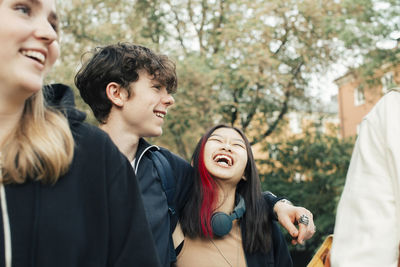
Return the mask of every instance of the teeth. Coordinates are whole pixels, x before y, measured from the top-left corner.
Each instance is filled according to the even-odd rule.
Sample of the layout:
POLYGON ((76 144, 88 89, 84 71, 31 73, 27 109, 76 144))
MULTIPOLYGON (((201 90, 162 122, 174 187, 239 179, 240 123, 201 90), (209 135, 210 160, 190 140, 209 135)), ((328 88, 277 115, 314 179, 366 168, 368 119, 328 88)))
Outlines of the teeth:
POLYGON ((41 63, 43 64, 45 61, 45 56, 41 53, 36 51, 28 50, 24 50, 20 52, 22 53, 22 54, 29 57, 33 58, 37 60, 41 63))
POLYGON ((232 164, 232 158, 228 156, 220 154, 218 155, 213 159, 217 162, 223 159, 225 159, 230 167, 232 164))
POLYGON ((155 113, 155 114, 157 117, 164 118, 165 116, 165 114, 164 113, 156 112, 155 113))

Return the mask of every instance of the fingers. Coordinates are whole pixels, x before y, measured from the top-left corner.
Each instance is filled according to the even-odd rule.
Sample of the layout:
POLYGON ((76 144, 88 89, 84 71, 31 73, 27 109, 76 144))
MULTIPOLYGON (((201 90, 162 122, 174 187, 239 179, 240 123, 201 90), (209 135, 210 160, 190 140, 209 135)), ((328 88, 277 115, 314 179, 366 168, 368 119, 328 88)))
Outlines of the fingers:
POLYGON ((292 237, 292 238, 297 239, 299 232, 298 230, 292 221, 289 216, 285 215, 278 217, 279 222, 289 233, 292 237))
POLYGON ((314 224, 313 217, 312 213, 306 209, 302 208, 303 210, 301 214, 297 214, 296 218, 297 222, 300 222, 298 225, 299 227, 299 233, 297 238, 297 242, 301 244, 304 244, 304 240, 305 241, 309 239, 314 235, 316 228, 314 224), (308 224, 302 223, 300 221, 300 217, 305 214, 308 218, 308 224))
POLYGON ((302 207, 293 206, 282 202, 283 203, 279 202, 274 205, 274 210, 278 216, 278 221, 289 233, 293 237, 292 244, 302 244, 313 236, 315 232, 315 227, 312 213, 308 210, 302 207), (300 220, 302 215, 308 217, 300 220), (294 225, 297 224, 298 228, 294 225))

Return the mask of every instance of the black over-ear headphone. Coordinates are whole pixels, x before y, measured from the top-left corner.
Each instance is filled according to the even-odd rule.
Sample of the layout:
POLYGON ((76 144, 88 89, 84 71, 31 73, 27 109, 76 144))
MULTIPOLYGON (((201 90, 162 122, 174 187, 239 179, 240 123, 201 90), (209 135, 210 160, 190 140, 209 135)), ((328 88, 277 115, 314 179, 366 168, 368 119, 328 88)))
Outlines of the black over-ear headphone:
POLYGON ((227 214, 223 212, 217 212, 212 215, 211 220, 211 224, 212 230, 214 235, 221 237, 227 234, 231 231, 232 227, 232 224, 233 220, 241 218, 245 212, 246 211, 245 202, 242 196, 238 195, 239 197, 239 202, 230 215, 227 214))

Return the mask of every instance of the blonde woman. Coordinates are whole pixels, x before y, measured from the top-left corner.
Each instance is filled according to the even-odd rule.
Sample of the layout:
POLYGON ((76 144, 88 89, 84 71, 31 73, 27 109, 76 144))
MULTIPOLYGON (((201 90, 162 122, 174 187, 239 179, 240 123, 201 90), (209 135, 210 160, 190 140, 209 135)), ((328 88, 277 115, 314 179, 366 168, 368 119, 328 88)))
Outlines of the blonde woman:
MULTIPOLYGON (((61 113, 45 107, 42 89, 43 78, 53 65, 59 55, 58 36, 58 23, 54 0, 0 0, 0 41, 2 45, 0 52, 0 146, 0 200, 1 204, 0 233, 0 266, 12 267, 38 266, 42 267, 67 266, 158 266, 154 245, 144 212, 137 183, 129 163, 113 144, 106 134, 96 128, 83 123, 84 115, 70 107, 63 107, 68 119, 61 113), (140 239, 140 246, 136 241, 140 239)), ((50 90, 53 104, 62 104, 64 95, 71 94, 66 87, 56 86, 50 90)))

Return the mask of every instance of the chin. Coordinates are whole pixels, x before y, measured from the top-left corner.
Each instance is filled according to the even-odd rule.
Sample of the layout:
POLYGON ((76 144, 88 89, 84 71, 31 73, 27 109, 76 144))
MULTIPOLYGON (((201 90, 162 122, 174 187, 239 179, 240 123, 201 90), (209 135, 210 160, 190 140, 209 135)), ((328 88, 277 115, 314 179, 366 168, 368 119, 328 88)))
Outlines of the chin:
POLYGON ((161 136, 163 132, 161 128, 159 131, 154 131, 146 135, 146 137, 157 137, 161 136))
POLYGON ((30 84, 19 84, 18 87, 20 88, 19 91, 19 96, 25 99, 25 100, 29 98, 33 95, 41 91, 43 83, 38 84, 32 83, 28 83, 30 84))
POLYGON ((27 78, 25 81, 27 82, 22 83, 20 86, 25 89, 25 91, 33 93, 35 93, 41 90, 43 86, 43 79, 42 79, 38 77, 33 77, 31 78, 27 78))

